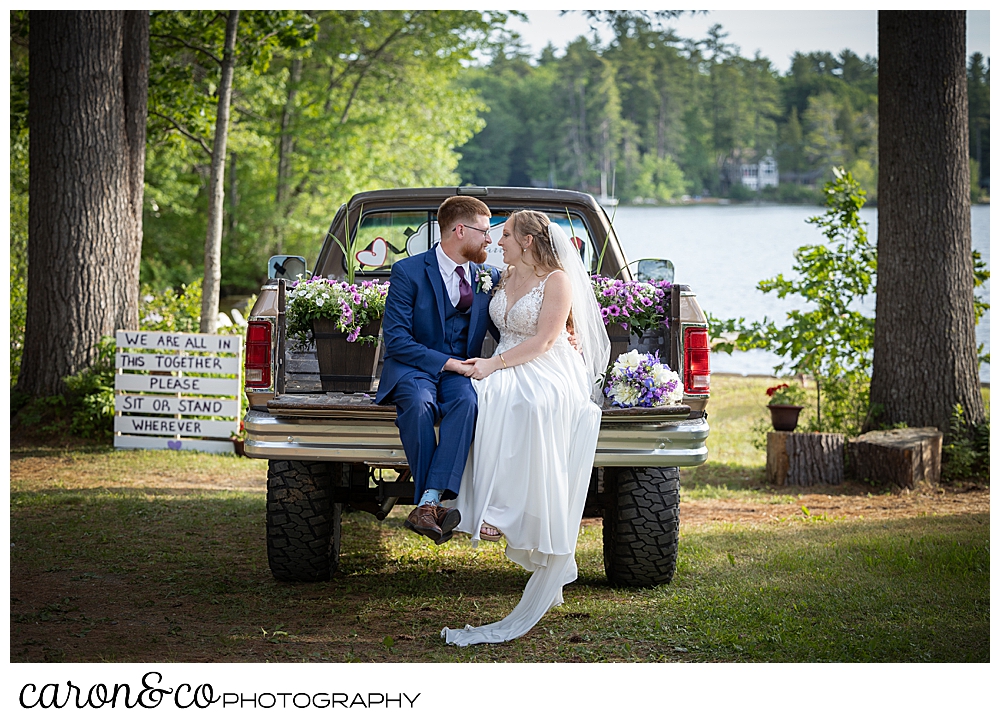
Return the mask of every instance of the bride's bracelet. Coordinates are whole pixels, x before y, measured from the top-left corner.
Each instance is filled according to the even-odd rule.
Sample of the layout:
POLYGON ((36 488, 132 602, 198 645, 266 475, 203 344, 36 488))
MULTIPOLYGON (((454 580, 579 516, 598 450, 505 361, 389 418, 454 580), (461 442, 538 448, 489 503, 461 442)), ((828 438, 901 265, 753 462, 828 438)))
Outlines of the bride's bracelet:
POLYGON ((508 368, 508 366, 505 361, 502 354, 503 353, 499 354, 499 358, 501 361, 503 365, 503 368, 508 368))

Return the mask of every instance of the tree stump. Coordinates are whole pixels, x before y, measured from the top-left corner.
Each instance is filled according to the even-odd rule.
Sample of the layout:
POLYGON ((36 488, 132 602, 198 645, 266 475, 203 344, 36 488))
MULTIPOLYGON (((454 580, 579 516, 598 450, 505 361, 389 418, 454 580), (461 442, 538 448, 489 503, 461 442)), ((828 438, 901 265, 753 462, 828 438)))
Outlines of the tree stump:
POLYGON ((776 486, 795 485, 800 486, 823 485, 836 485, 842 483, 844 478, 844 436, 839 434, 776 432, 769 432, 767 438, 767 453, 766 472, 768 481, 776 486))
POLYGON ((935 427, 924 427, 869 432, 849 441, 847 445, 848 465, 853 478, 875 484, 912 488, 917 482, 924 481, 934 484, 939 483, 943 434, 935 427))

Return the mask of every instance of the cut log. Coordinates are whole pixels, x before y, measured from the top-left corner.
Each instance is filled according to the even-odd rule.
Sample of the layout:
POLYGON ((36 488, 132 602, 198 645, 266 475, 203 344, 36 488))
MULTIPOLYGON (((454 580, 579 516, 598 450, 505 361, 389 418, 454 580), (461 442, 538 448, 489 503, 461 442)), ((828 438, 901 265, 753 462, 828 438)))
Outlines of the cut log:
POLYGON ((770 432, 767 438, 767 455, 766 470, 768 482, 777 486, 794 485, 798 486, 835 485, 842 483, 844 476, 844 436, 839 434, 812 433, 770 432))
POLYGON ((848 464, 851 476, 857 480, 876 485, 911 488, 919 482, 924 481, 934 484, 939 483, 943 437, 942 432, 933 427, 888 430, 870 432, 850 440, 847 444, 848 464))

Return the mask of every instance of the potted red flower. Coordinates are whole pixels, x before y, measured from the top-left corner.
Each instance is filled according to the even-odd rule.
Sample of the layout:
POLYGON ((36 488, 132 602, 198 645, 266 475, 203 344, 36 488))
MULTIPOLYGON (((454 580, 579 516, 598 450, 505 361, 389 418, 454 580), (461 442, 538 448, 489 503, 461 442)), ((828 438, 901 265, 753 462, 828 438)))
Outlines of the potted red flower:
POLYGON ((806 392, 802 387, 792 384, 781 384, 767 389, 766 393, 769 398, 768 406, 771 416, 773 428, 777 431, 794 431, 797 425, 799 413, 804 408, 800 403, 806 400, 806 392))

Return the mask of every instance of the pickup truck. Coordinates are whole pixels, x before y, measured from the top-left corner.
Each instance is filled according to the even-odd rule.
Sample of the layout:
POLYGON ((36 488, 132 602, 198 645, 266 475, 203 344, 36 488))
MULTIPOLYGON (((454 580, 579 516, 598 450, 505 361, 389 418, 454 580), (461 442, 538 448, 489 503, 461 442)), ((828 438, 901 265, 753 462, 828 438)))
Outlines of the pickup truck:
MULTIPOLYGON (((413 486, 395 421, 395 406, 374 404, 374 394, 323 392, 314 345, 305 348, 286 337, 285 285, 307 269, 303 257, 273 257, 267 282, 248 316, 245 390, 250 405, 244 419, 246 456, 268 460, 266 525, 269 566, 275 578, 284 581, 321 581, 337 570, 341 539, 341 516, 345 510, 365 511, 383 520, 397 504, 413 504, 413 486)), ((709 378, 707 320, 689 287, 672 284, 667 324, 639 338, 611 328, 612 358, 629 347, 647 351, 655 349, 684 382, 683 404, 667 407, 621 409, 605 404, 585 515, 603 515, 604 566, 610 583, 620 586, 653 586, 670 582, 676 566, 679 536, 679 467, 700 465, 707 457, 709 378)), ((566 226, 579 241, 585 265, 596 274, 624 280, 672 279, 673 267, 668 260, 646 259, 628 263, 606 213, 591 195, 564 189, 465 187, 380 190, 357 194, 338 210, 310 275, 344 279, 347 269, 342 246, 357 251, 357 279, 387 280, 392 261, 427 250, 436 240, 436 209, 447 196, 467 194, 481 198, 492 210, 489 263, 503 268, 502 251, 495 246, 508 213, 523 208, 539 209, 566 226)), ((496 343, 488 334, 482 356, 491 356, 496 343)))

